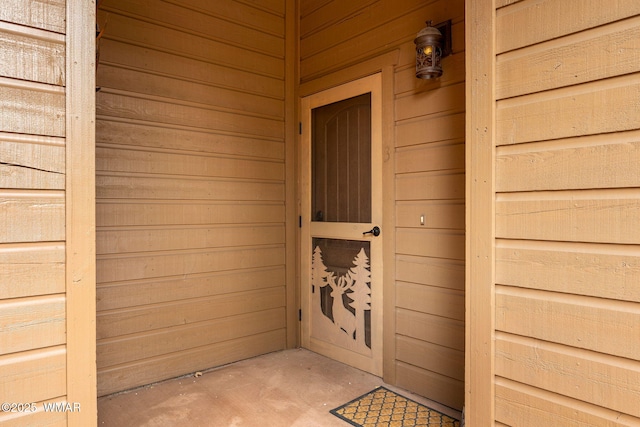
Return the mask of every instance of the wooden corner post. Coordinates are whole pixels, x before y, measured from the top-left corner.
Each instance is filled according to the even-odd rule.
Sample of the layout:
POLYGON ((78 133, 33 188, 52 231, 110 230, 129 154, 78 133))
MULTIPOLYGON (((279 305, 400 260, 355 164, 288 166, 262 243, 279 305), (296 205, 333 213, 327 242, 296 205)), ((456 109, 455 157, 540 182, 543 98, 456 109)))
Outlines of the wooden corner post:
POLYGON ((466 110, 466 303, 465 406, 466 426, 471 427, 494 426, 495 415, 494 344, 495 270, 495 128, 495 0, 466 0, 466 110))
POLYGON ((80 0, 67 0, 66 13, 66 164, 66 284, 67 304, 66 308, 67 328, 67 402, 80 410, 68 413, 68 426, 91 426, 97 424, 96 351, 96 275, 95 226, 95 20, 96 1, 80 0))

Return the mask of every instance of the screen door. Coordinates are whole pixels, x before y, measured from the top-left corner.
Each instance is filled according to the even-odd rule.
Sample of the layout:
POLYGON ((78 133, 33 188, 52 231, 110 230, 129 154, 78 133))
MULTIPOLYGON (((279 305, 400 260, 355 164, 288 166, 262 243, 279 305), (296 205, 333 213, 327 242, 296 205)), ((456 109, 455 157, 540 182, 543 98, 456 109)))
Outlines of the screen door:
POLYGON ((303 140, 301 168, 302 198, 301 241, 303 345, 307 348, 377 375, 382 375, 382 258, 381 201, 380 110, 379 76, 372 76, 303 99, 303 140))

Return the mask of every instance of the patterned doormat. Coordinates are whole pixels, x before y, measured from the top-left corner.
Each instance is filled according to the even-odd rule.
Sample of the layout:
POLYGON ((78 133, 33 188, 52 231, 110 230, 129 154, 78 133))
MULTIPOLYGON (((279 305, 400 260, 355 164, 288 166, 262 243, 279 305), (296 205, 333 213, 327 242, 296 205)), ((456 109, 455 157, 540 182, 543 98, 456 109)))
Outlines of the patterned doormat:
POLYGON ((329 412, 356 427, 460 427, 460 422, 442 413, 411 400, 383 387, 379 387, 329 412))

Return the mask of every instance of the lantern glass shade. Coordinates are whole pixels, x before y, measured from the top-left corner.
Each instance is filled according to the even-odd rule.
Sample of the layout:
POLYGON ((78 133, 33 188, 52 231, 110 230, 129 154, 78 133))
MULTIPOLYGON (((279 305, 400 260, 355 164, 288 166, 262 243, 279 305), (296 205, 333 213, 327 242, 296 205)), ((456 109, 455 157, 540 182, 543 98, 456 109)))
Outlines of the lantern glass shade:
POLYGON ((443 55, 443 36, 439 30, 431 25, 431 21, 427 21, 427 26, 420 31, 414 41, 416 45, 416 78, 427 79, 440 77, 443 72, 441 62, 443 55))

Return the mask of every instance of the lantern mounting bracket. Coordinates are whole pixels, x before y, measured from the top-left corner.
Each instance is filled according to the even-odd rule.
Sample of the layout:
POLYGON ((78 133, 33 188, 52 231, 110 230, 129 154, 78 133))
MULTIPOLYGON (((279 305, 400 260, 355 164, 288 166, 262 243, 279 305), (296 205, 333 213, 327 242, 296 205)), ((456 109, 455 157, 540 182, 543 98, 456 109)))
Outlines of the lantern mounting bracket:
POLYGON ((452 20, 448 20, 432 26, 441 32, 443 37, 442 58, 449 56, 452 52, 452 39, 451 35, 452 31, 452 20))

